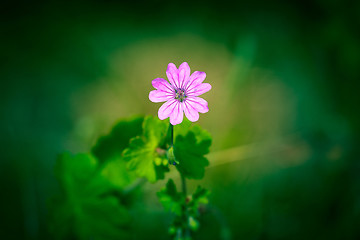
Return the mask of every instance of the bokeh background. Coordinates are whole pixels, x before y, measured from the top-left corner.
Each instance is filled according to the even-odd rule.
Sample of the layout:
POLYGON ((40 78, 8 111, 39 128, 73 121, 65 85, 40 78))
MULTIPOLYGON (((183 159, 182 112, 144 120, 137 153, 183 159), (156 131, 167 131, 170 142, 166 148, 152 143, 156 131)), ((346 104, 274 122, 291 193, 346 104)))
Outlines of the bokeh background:
MULTIPOLYGON (((360 179, 359 146, 360 14, 360 1, 239 1, 235 3, 228 1, 76 1, 19 2, 2 1, 0 9, 1 102, 0 139, 2 148, 0 161, 1 211, 0 239, 52 239, 54 233, 49 232, 47 200, 59 191, 53 170, 57 154, 66 151, 74 153, 89 152, 98 137, 109 132, 118 119, 140 114, 156 114, 160 104, 151 103, 148 99, 152 79, 165 76, 166 65, 171 61, 178 65, 186 60, 192 69, 207 72, 206 81, 214 87, 203 96, 209 103, 210 112, 200 116, 199 123, 213 135, 212 151, 208 156, 210 164, 202 181, 190 181, 190 190, 200 184, 212 190, 210 200, 215 210, 203 218, 196 239, 360 239, 360 179)), ((156 184, 145 183, 141 216, 134 216, 139 239, 169 239, 166 231, 172 217, 158 204, 155 193, 166 183, 162 180, 156 184)))

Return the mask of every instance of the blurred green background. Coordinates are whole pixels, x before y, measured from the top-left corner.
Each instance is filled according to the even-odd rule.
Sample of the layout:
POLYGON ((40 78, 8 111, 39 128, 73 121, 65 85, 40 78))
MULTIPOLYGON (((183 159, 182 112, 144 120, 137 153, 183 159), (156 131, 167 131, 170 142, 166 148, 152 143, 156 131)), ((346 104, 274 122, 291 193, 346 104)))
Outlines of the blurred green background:
MULTIPOLYGON (((133 1, 76 1, 66 3, 59 1, 1 2, 0 44, 1 114, 0 138, 2 151, 0 160, 1 208, 0 239, 52 239, 54 233, 49 233, 47 200, 60 191, 53 172, 57 154, 66 151, 76 153, 89 151, 98 137, 107 133, 118 119, 138 114, 156 114, 160 104, 151 103, 148 99, 152 79, 165 76, 167 64, 173 61, 177 66, 186 60, 192 69, 207 72, 206 81, 214 87, 203 96, 209 103, 210 113, 201 115, 199 123, 213 135, 213 143, 209 157, 210 164, 202 181, 190 181, 190 190, 199 183, 211 190, 210 200, 215 213, 204 216, 195 239, 222 239, 224 230, 229 228, 232 239, 360 239, 360 165, 359 161, 360 119, 359 109, 360 63, 360 1, 239 1, 235 3, 228 1, 133 1)), ((172 218, 157 202, 156 193, 166 182, 162 181, 155 184, 144 184, 142 216, 135 216, 134 223, 140 239, 169 239, 166 232, 172 218)))

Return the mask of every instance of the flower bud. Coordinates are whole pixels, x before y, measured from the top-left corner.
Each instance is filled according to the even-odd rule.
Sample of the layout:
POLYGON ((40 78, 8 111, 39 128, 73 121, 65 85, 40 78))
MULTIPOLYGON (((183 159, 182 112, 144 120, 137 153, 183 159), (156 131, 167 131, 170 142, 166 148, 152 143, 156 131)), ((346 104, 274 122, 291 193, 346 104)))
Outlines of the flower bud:
POLYGON ((174 153, 174 149, 172 145, 168 150, 167 153, 167 157, 169 161, 169 164, 175 165, 178 164, 180 163, 177 161, 176 161, 174 153))
POLYGON ((157 166, 161 165, 162 161, 162 159, 158 157, 157 158, 156 157, 154 161, 156 166, 157 166))

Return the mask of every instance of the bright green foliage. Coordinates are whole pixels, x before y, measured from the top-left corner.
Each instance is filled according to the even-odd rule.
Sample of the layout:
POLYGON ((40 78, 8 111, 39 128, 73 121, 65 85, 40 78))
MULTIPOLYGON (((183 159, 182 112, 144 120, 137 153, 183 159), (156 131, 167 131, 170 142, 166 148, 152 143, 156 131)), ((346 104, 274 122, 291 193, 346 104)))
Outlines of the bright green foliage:
POLYGON ((143 126, 143 131, 142 135, 131 139, 130 143, 129 148, 125 149, 123 153, 124 159, 129 162, 127 165, 128 169, 134 171, 138 177, 146 177, 150 182, 154 182, 159 179, 163 179, 165 172, 169 171, 166 161, 166 166, 163 164, 159 164, 159 159, 166 160, 166 150, 167 148, 166 135, 168 128, 168 123, 165 121, 160 121, 159 119, 149 116, 144 119, 143 126))
POLYGON ((210 134, 206 131, 202 129, 197 124, 187 130, 181 129, 182 132, 187 134, 185 135, 177 135, 174 146, 174 150, 176 159, 179 163, 177 166, 177 168, 181 174, 190 179, 200 179, 204 177, 205 167, 209 165, 208 160, 203 156, 209 153, 209 148, 211 144, 211 138, 210 134))
POLYGON ((100 137, 97 142, 95 146, 91 150, 92 154, 100 161, 102 162, 114 159, 120 158, 123 150, 127 148, 129 144, 130 139, 136 136, 141 135, 142 131, 142 124, 145 117, 134 117, 136 118, 125 119, 121 120, 114 126, 109 134, 105 136, 100 137))
POLYGON ((63 154, 58 159, 55 169, 55 173, 60 185, 62 191, 60 195, 51 199, 50 204, 51 211, 50 226, 52 232, 56 233, 54 237, 58 239, 123 239, 130 239, 129 232, 130 217, 125 206, 121 204, 116 196, 120 194, 116 188, 105 178, 100 174, 97 160, 90 155, 86 154, 80 154, 73 156, 69 154, 63 154))
POLYGON ((174 183, 172 179, 169 179, 166 185, 167 186, 157 193, 160 202, 167 211, 170 211, 174 213, 179 216, 181 216, 182 212, 182 207, 185 203, 185 199, 184 195, 178 192, 174 183))

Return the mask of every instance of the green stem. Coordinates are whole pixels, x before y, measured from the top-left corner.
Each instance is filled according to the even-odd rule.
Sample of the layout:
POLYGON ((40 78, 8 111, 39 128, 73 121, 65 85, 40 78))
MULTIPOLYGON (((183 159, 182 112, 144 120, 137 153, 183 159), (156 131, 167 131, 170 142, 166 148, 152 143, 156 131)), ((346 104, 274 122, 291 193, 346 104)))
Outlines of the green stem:
POLYGON ((184 211, 185 219, 186 223, 185 234, 186 239, 190 239, 191 235, 190 233, 189 222, 189 217, 187 203, 187 191, 186 178, 180 173, 182 185, 182 189, 185 199, 184 211))
POLYGON ((170 122, 170 126, 171 138, 171 147, 173 147, 174 139, 174 127, 170 122))
MULTIPOLYGON (((185 198, 184 213, 186 221, 185 234, 186 239, 190 239, 191 235, 190 233, 189 222, 189 218, 187 204, 187 190, 186 179, 182 173, 180 172, 179 172, 181 177, 182 191, 185 198)), ((170 125, 171 139, 171 147, 173 147, 174 143, 174 127, 171 123, 170 125)))

